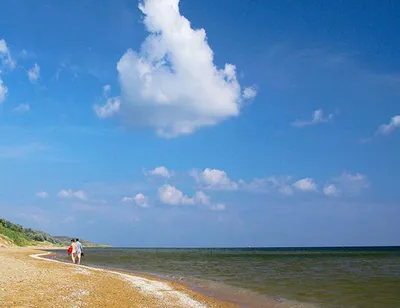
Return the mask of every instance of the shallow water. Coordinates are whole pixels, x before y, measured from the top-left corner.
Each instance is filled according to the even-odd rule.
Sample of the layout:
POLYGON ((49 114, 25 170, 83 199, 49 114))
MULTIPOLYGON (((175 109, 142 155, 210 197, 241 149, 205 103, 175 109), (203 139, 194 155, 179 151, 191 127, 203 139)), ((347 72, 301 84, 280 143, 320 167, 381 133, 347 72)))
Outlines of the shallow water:
MULTIPOLYGON (((198 288, 207 293, 223 299, 229 299, 240 303, 245 307, 261 307, 272 299, 283 301, 289 306, 297 302, 322 307, 386 307, 400 307, 400 247, 372 248, 330 248, 284 249, 257 248, 241 249, 152 249, 122 248, 86 249, 83 264, 160 275, 169 279, 180 280, 198 288)), ((70 261, 65 252, 57 252, 57 259, 70 261)))

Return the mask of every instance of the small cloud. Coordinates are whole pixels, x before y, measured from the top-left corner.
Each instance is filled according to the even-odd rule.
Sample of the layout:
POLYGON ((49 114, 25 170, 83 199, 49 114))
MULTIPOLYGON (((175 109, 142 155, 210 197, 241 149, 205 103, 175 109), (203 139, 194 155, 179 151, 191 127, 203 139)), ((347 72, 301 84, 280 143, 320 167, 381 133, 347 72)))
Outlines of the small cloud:
POLYGON ((369 187, 369 182, 366 176, 362 174, 358 173, 354 173, 354 174, 347 172, 343 172, 340 176, 333 179, 332 180, 340 191, 341 193, 351 195, 357 195, 363 190, 369 187))
POLYGON ((36 197, 41 199, 45 199, 49 197, 49 194, 46 192, 43 191, 41 192, 36 193, 36 197))
POLYGON ((190 198, 182 193, 182 191, 181 191, 175 187, 170 185, 164 185, 158 189, 158 194, 160 201, 166 204, 171 205, 187 205, 194 204, 194 202, 193 198, 190 198))
POLYGON ((118 97, 109 97, 111 89, 111 85, 106 85, 104 86, 103 87, 103 95, 106 100, 105 104, 101 105, 95 104, 93 108, 96 114, 99 118, 105 118, 110 117, 119 112, 120 108, 120 98, 118 97))
POLYGON ((292 184, 294 188, 301 191, 308 192, 316 191, 317 189, 317 187, 313 179, 309 178, 305 178, 300 180, 292 184))
POLYGON ((40 77, 40 67, 36 62, 32 68, 28 70, 27 74, 29 79, 31 83, 35 83, 40 77))
POLYGON ((10 50, 7 45, 6 41, 3 39, 1 39, 0 42, 0 58, 1 62, 12 70, 16 67, 16 62, 12 59, 10 50))
POLYGON ((21 104, 19 105, 13 109, 13 112, 18 113, 24 113, 30 111, 30 105, 28 104, 21 104))
POLYGON ((226 206, 220 203, 218 204, 213 204, 210 197, 201 191, 197 191, 192 199, 186 195, 181 191, 175 187, 170 185, 165 185, 160 187, 158 191, 158 195, 161 202, 170 205, 201 205, 206 207, 212 210, 218 211, 225 210, 226 206))
POLYGON ((249 100, 254 98, 257 94, 257 90, 253 87, 248 87, 244 89, 243 93, 243 97, 245 100, 249 100))
POLYGON ((145 170, 145 174, 151 175, 154 176, 159 176, 167 178, 170 178, 173 174, 172 170, 171 173, 167 168, 163 166, 159 166, 154 169, 147 172, 145 170))
POLYGON ((198 190, 193 198, 195 204, 203 205, 207 207, 211 210, 216 211, 221 211, 226 209, 226 205, 221 203, 214 204, 211 202, 211 198, 203 192, 198 190))
POLYGON ((122 198, 121 202, 128 203, 129 203, 134 201, 133 197, 126 197, 126 196, 122 198))
POLYGON ((138 193, 133 199, 138 206, 141 207, 145 208, 149 207, 149 198, 141 193, 138 193))
POLYGON ((314 111, 312 118, 310 121, 303 121, 297 120, 292 123, 292 125, 296 127, 300 127, 316 125, 322 123, 326 123, 332 120, 334 116, 334 114, 330 114, 326 117, 324 117, 322 108, 314 111))
POLYGON ((204 189, 223 190, 236 190, 239 188, 239 184, 236 182, 231 180, 228 176, 226 172, 222 170, 206 168, 201 172, 194 170, 191 171, 190 174, 198 183, 204 185, 204 189))
POLYGON ((324 187, 323 192, 326 196, 337 196, 339 195, 339 191, 336 186, 337 185, 332 184, 329 184, 324 187))
POLYGON ((121 202, 128 203, 133 203, 133 202, 138 206, 144 208, 150 207, 149 206, 149 198, 143 194, 141 193, 139 193, 134 196, 136 197, 123 197, 121 201, 121 202))
POLYGON ((5 100, 8 92, 8 88, 4 85, 2 80, 0 77, 0 104, 2 104, 5 100))
POLYGON ((109 97, 111 86, 106 84, 103 88, 103 94, 106 99, 106 100, 105 104, 101 105, 95 104, 93 108, 96 115, 100 118, 106 118, 110 117, 119 112, 121 103, 119 97, 109 97))
POLYGON ((82 191, 73 191, 70 189, 67 190, 63 189, 57 194, 57 197, 62 198, 76 198, 82 200, 87 200, 86 194, 82 191))
POLYGON ((377 134, 385 135, 389 135, 390 134, 396 129, 399 127, 400 127, 400 115, 396 115, 391 118, 389 123, 388 124, 384 124, 379 127, 377 131, 377 134))

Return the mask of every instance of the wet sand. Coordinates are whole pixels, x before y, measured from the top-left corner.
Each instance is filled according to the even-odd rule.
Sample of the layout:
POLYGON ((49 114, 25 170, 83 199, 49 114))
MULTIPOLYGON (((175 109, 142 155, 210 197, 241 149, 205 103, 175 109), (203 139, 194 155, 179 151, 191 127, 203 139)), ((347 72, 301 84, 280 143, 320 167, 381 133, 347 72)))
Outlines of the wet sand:
POLYGON ((31 248, 0 248, 0 307, 7 307, 144 307, 172 307, 199 308, 211 307, 229 308, 240 307, 231 303, 217 300, 196 292, 179 283, 133 274, 127 274, 106 270, 68 264, 45 258, 46 252, 31 248))

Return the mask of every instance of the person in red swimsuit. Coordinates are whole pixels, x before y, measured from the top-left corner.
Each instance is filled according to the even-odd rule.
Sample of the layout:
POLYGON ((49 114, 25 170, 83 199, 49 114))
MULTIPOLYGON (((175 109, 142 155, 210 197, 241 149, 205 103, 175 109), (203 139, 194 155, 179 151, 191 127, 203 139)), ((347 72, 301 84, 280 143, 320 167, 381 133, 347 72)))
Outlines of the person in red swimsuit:
POLYGON ((68 250, 68 252, 71 256, 73 263, 76 264, 77 262, 77 246, 75 240, 76 239, 71 239, 71 245, 68 250))

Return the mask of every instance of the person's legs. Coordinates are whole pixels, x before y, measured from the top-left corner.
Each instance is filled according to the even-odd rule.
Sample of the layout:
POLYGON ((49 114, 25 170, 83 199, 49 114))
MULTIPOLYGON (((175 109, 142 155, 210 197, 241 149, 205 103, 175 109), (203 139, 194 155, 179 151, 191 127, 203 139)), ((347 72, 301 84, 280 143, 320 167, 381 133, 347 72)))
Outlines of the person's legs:
POLYGON ((77 261, 76 264, 80 265, 81 257, 81 253, 77 253, 76 258, 77 261))
POLYGON ((75 257, 75 253, 71 253, 71 258, 74 264, 75 262, 76 264, 75 257))

